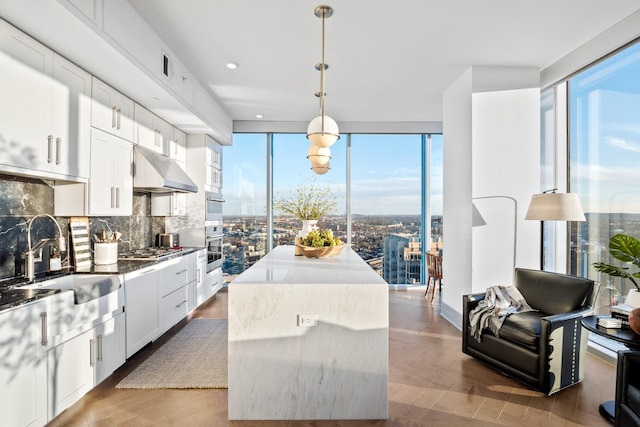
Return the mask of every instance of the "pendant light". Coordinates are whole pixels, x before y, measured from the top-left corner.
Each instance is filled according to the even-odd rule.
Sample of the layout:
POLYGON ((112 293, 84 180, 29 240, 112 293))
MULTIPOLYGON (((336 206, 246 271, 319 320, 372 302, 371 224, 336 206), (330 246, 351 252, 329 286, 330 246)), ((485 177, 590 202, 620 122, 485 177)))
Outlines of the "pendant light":
POLYGON ((320 71, 320 91, 316 94, 320 101, 320 116, 316 117, 309 123, 307 131, 307 137, 312 144, 320 148, 327 148, 334 144, 339 138, 339 131, 337 123, 331 118, 325 114, 325 72, 328 66, 325 62, 324 51, 325 53, 325 19, 331 17, 333 13, 333 9, 330 6, 322 5, 316 7, 314 11, 315 16, 322 19, 322 54, 321 63, 316 64, 315 68, 320 71))

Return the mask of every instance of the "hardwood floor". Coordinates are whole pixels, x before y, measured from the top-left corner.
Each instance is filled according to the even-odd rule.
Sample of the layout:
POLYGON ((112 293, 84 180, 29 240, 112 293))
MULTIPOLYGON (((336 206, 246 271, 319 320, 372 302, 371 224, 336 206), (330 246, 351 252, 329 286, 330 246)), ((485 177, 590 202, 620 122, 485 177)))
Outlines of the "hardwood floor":
MULTIPOLYGON (((460 332, 438 315, 439 303, 432 305, 423 295, 425 288, 405 291, 390 290, 390 346, 389 419, 376 421, 227 421, 227 390, 115 390, 116 384, 187 322, 180 323, 159 340, 136 355, 104 382, 48 425, 55 426, 282 426, 288 427, 429 426, 610 426, 598 413, 598 405, 603 401, 613 399, 615 391, 615 367, 589 353, 587 360, 587 372, 584 382, 549 397, 533 391, 461 352, 460 332)), ((192 314, 192 318, 227 318, 227 293, 225 288, 192 314)))

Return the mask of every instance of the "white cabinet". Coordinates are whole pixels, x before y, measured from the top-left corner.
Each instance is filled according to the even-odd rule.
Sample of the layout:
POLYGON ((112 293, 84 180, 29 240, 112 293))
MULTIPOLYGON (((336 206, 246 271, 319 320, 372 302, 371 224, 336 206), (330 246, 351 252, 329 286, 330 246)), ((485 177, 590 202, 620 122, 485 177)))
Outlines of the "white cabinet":
POLYGON ((50 420, 72 405, 93 388, 92 344, 94 337, 94 329, 89 329, 56 346, 48 351, 47 355, 49 408, 48 413, 50 420))
POLYGON ((217 193, 221 193, 222 187, 222 146, 212 138, 207 135, 206 138, 206 150, 205 152, 206 164, 205 187, 206 191, 217 193))
POLYGON ((92 80, 91 126, 97 128, 126 140, 130 142, 134 142, 134 102, 122 94, 94 76, 92 80))
POLYGON ((120 313, 119 315, 102 323, 95 328, 94 339, 95 346, 94 351, 94 385, 99 384, 117 369, 124 364, 126 360, 125 345, 125 313, 120 313))
POLYGON ((159 267, 153 266, 125 274, 124 283, 125 288, 126 334, 126 358, 130 357, 154 339, 160 335, 159 303, 158 271, 159 267))
POLYGON ((186 152, 187 148, 187 139, 186 135, 187 134, 176 128, 173 128, 173 136, 170 142, 170 149, 169 156, 172 158, 186 171, 186 164, 187 156, 186 152))
POLYGON ((2 425, 13 426, 44 425, 47 421, 46 389, 46 379, 45 347, 41 344, 46 341, 45 328, 41 314, 48 312, 45 300, 40 301, 4 311, 0 315, 0 376, 0 412, 2 416, 2 425))
POLYGON ((223 287, 223 277, 222 268, 217 268, 206 273, 205 284, 205 300, 216 294, 215 293, 223 287))
POLYGON ((150 111, 138 104, 135 104, 135 129, 136 127, 135 139, 136 143, 162 154, 169 155, 171 147, 171 141, 173 137, 174 130, 173 126, 154 114, 150 111))
POLYGON ((201 249, 196 252, 196 305, 198 306, 202 304, 207 298, 205 297, 206 291, 206 284, 205 282, 206 278, 207 256, 206 249, 201 249))
POLYGON ((88 123, 89 117, 90 75, 30 37, 4 21, 0 20, 0 94, 0 162, 7 171, 29 175, 55 178, 60 177, 88 177, 88 123))
POLYGON ((91 106, 91 75, 59 55, 54 55, 53 67, 53 128, 52 132, 54 143, 52 147, 50 159, 52 171, 66 175, 88 178, 90 169, 90 128, 91 106))
POLYGON ((151 193, 151 216, 182 216, 186 215, 186 194, 182 193, 151 193))
POLYGON ((47 356, 48 375, 49 415, 50 420, 75 403, 90 390, 109 376, 125 362, 124 343, 124 332, 125 314, 122 313, 78 334, 49 350, 47 356))
POLYGON ((132 211, 133 183, 132 172, 132 145, 121 139, 96 129, 91 129, 91 171, 89 183, 89 215, 131 215, 132 211))

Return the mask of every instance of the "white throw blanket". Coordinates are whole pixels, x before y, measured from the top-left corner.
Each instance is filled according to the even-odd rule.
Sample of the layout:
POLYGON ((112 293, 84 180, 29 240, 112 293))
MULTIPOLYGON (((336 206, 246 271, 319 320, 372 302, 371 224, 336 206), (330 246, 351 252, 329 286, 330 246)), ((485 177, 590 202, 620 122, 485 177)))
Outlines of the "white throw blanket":
POLYGON ((487 289, 484 299, 477 304, 479 305, 470 312, 469 317, 470 329, 473 337, 479 342, 481 341, 481 334, 483 329, 488 327, 497 336, 499 336, 499 331, 507 315, 515 313, 520 313, 530 311, 537 311, 529 306, 520 292, 515 286, 492 286, 487 289))

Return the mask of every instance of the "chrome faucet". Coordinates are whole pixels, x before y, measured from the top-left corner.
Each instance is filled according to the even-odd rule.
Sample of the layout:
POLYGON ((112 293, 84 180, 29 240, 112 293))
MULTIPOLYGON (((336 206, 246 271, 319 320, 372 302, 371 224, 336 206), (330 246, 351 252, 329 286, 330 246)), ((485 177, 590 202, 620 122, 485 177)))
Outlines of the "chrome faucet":
POLYGON ((42 262, 42 248, 54 238, 41 239, 33 248, 31 244, 31 227, 34 220, 39 217, 48 217, 54 222, 58 230, 57 242, 59 251, 66 251, 66 240, 63 235, 60 226, 54 217, 48 214, 37 214, 29 220, 27 229, 28 235, 27 237, 28 249, 25 255, 25 275, 28 280, 31 281, 35 278, 35 261, 42 262), (36 257, 36 251, 38 254, 36 257))

